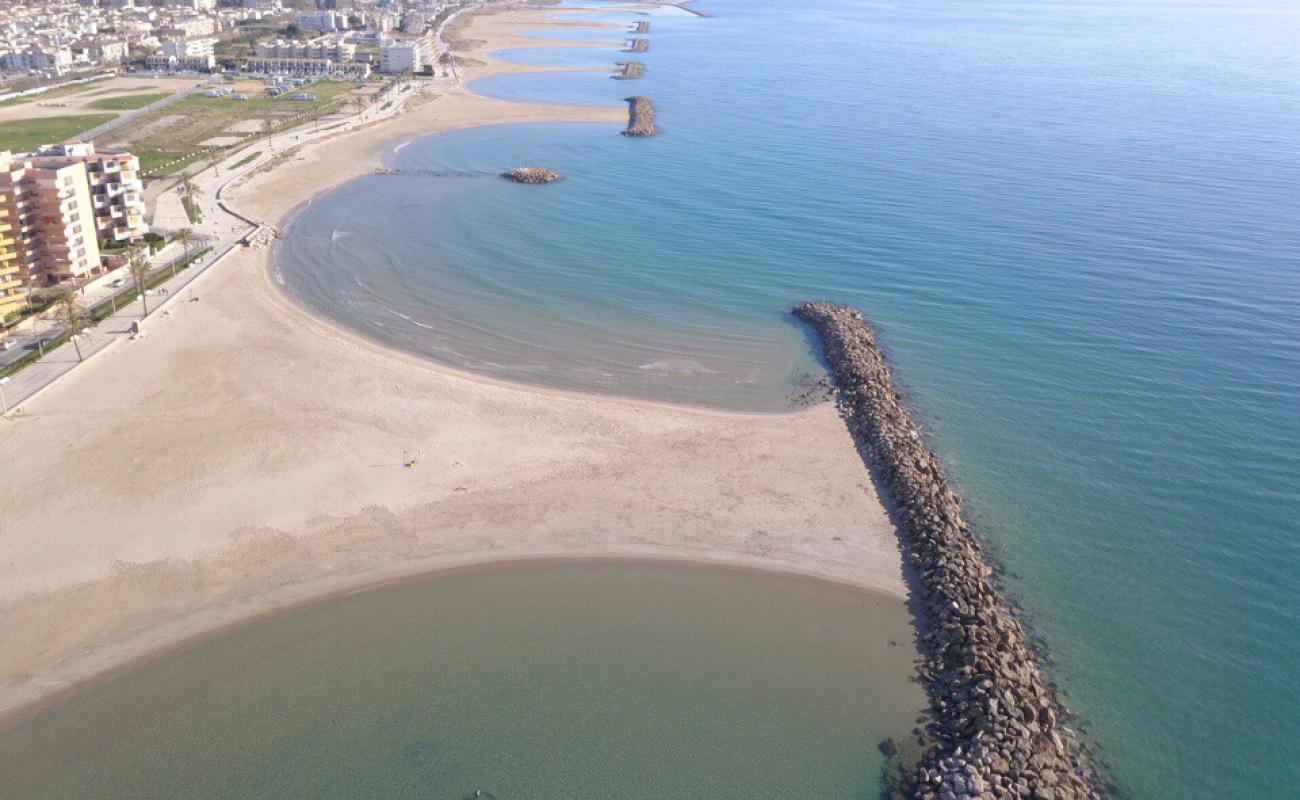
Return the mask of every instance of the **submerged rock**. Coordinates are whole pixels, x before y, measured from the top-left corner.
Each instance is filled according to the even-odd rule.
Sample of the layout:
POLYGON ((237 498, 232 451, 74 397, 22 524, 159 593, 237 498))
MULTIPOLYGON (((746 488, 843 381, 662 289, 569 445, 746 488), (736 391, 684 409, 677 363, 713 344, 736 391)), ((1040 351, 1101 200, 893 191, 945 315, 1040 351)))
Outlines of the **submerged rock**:
POLYGON ((501 173, 501 177, 518 183, 529 184, 542 184, 554 182, 561 178, 560 174, 546 168, 534 167, 520 167, 501 173))

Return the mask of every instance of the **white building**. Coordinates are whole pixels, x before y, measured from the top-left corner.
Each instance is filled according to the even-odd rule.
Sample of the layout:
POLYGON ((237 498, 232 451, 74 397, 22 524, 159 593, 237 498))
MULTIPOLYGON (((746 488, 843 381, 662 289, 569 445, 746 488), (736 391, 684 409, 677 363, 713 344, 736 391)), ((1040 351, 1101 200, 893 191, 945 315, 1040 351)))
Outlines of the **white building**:
POLYGON ((164 39, 160 53, 147 57, 146 62, 148 69, 161 70, 211 71, 215 66, 215 39, 209 37, 191 38, 179 38, 164 39))
POLYGON ((319 12, 299 12, 295 18, 295 23, 300 29, 313 31, 330 32, 347 29, 347 16, 330 11, 321 11, 319 12))
POLYGON ((427 55, 425 45, 419 40, 405 40, 401 41, 385 40, 381 45, 381 72, 392 74, 397 74, 408 71, 413 72, 417 71, 427 64, 427 55))
POLYGON ((327 59, 336 62, 348 62, 354 60, 356 53, 356 45, 328 37, 308 42, 277 40, 256 44, 255 53, 258 58, 327 59))

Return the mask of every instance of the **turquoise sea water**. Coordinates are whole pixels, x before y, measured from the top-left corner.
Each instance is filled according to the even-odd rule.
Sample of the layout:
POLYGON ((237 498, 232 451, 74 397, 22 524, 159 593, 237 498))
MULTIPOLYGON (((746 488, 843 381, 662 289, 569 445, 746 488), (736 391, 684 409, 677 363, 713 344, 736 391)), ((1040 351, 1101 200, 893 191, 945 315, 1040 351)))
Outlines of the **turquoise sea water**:
POLYGON ((463 800, 479 789, 501 800, 563 798, 879 798, 884 762, 877 745, 886 737, 905 735, 924 700, 920 688, 905 679, 913 656, 903 602, 801 578, 723 569, 624 562, 502 564, 435 575, 328 601, 200 641, 61 703, 0 737, 0 796, 17 800, 137 800, 148 798, 223 800, 463 800))
MULTIPOLYGON (((1285 796, 1300 777, 1300 361, 1300 7, 1288 2, 921 0, 913 3, 708 0, 714 18, 655 13, 645 81, 623 83, 598 73, 508 76, 475 82, 474 91, 499 98, 613 105, 632 92, 653 97, 663 134, 629 141, 607 126, 560 125, 489 128, 410 142, 391 157, 407 174, 359 180, 305 209, 280 254, 289 291, 332 318, 382 341, 471 369, 540 383, 743 409, 782 409, 792 380, 818 367, 805 338, 783 311, 808 297, 855 304, 878 323, 890 355, 1034 628, 1056 658, 1055 674, 1120 786, 1138 798, 1285 796), (491 176, 517 164, 549 165, 567 177, 551 187, 520 187, 491 176)), ((547 64, 591 65, 590 51, 546 51, 547 64)))

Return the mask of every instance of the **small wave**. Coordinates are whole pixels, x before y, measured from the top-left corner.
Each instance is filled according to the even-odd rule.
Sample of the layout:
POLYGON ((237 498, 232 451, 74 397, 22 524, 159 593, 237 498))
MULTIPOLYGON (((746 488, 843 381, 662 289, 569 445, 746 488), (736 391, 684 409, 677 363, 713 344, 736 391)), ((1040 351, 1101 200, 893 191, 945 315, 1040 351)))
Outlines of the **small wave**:
POLYGON ((398 154, 410 144, 413 141, 409 139, 395 146, 392 152, 394 155, 398 154))
POLYGON ((342 238, 350 234, 350 232, 334 229, 331 235, 331 242, 337 241, 342 238))
POLYGON ((638 369, 647 371, 668 372, 682 374, 712 374, 717 371, 708 368, 696 361, 676 359, 663 359, 639 365, 638 369))
POLYGON ((391 309, 386 309, 384 310, 420 328, 431 331, 435 330, 434 326, 423 323, 409 316, 402 314, 391 309))

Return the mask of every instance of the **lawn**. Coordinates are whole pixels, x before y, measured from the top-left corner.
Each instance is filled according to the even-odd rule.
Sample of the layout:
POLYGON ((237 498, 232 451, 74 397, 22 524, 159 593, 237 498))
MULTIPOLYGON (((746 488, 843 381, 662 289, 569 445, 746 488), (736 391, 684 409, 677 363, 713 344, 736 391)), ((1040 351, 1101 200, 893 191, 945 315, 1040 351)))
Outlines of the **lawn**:
POLYGON ((256 160, 262 155, 263 151, 258 150, 230 166, 230 170, 236 170, 251 163, 256 160))
POLYGON ((116 114, 93 114, 88 115, 53 117, 18 120, 0 123, 0 150, 8 150, 16 152, 29 152, 44 144, 52 143, 75 137, 79 134, 115 118, 116 114))
POLYGON ((138 109, 169 96, 170 92, 158 92, 106 98, 95 100, 87 104, 91 108, 99 110, 118 111, 125 111, 138 109))
POLYGON ((249 100, 239 101, 226 97, 207 97, 200 94, 190 95, 160 110, 146 114, 115 130, 113 135, 116 141, 124 142, 142 160, 142 171, 149 175, 171 174, 211 150, 200 143, 215 137, 232 135, 230 129, 242 120, 270 120, 277 130, 308 122, 312 117, 334 112, 340 108, 337 98, 353 90, 354 82, 323 81, 303 87, 299 91, 317 95, 316 101, 292 101, 288 97, 270 98, 261 93, 261 85, 244 82, 246 86, 235 88, 248 94, 249 100), (150 124, 165 117, 174 121, 161 127, 150 124), (168 161, 186 157, 186 162, 164 166, 168 161))

